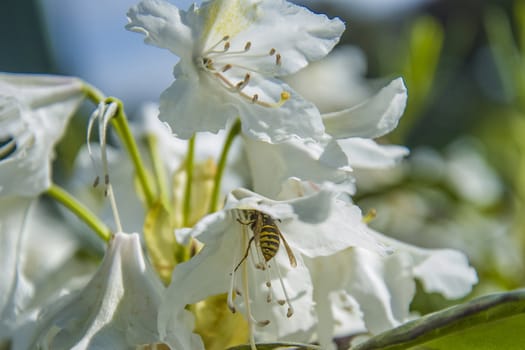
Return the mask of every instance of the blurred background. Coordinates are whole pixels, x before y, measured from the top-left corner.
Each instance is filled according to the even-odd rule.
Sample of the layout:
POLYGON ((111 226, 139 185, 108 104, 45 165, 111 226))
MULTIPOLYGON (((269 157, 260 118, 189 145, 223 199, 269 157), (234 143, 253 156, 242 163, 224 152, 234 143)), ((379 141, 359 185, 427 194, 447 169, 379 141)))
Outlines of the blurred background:
MULTIPOLYGON (((378 230, 425 248, 457 248, 468 254, 480 277, 480 282, 471 297, 493 291, 514 289, 525 285, 524 255, 525 249, 525 95, 525 0, 479 0, 303 0, 298 2, 316 11, 339 17, 346 22, 347 28, 338 51, 339 63, 323 70, 323 74, 333 74, 344 79, 337 87, 352 101, 356 97, 378 89, 394 77, 403 76, 409 92, 408 106, 398 128, 380 142, 407 145, 412 154, 394 169, 356 172, 359 190, 354 199, 366 211, 376 209, 377 215, 370 225, 378 230)), ((5 0, 0 15, 1 43, 0 70, 11 72, 54 73, 78 76, 110 95, 123 99, 130 116, 146 101, 157 101, 160 93, 172 83, 172 70, 177 58, 166 50, 144 45, 142 36, 125 30, 127 9, 137 0, 25 0, 5 0)), ((433 295, 416 298, 413 309, 423 313, 445 306, 446 301, 433 295)), ((185 9, 191 1, 171 0, 180 7, 185 9)), ((320 85, 331 96, 334 87, 320 85)))

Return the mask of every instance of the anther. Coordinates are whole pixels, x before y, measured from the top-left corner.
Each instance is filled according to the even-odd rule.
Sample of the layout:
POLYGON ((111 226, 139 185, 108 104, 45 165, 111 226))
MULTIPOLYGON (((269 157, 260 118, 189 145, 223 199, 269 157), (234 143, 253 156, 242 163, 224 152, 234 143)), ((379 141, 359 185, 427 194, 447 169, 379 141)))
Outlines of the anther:
POLYGON ((239 296, 242 296, 242 294, 240 290, 239 289, 235 289, 235 293, 239 296))
POLYGON ((281 56, 280 54, 276 54, 276 59, 275 64, 277 65, 281 65, 281 56))
POLYGON ((258 94, 254 94, 252 97, 251 103, 252 101, 252 103, 256 103, 258 100, 258 94))
POLYGON ((222 41, 226 41, 229 40, 230 36, 228 35, 227 35, 223 37, 222 41))
POLYGON ((272 299, 272 297, 271 293, 268 293, 266 301, 268 302, 266 303, 271 303, 272 299))
POLYGON ((235 306, 229 303, 228 302, 228 306, 229 310, 233 313, 236 313, 236 310, 235 306))
POLYGON ((232 67, 232 65, 231 64, 227 64, 222 68, 222 72, 225 72, 231 69, 232 67))
POLYGON ((282 305, 286 304, 286 300, 280 299, 281 300, 277 300, 277 303, 282 306, 282 305))
POLYGON ((105 185, 108 185, 110 181, 109 178, 109 174, 106 174, 105 177, 104 182, 105 180, 105 185))
POLYGON ((252 45, 250 41, 249 41, 247 42, 246 43, 244 49, 244 51, 248 51, 251 47, 251 45, 252 45))
POLYGON ((264 327, 270 324, 270 320, 263 320, 261 321, 257 321, 257 326, 262 327, 264 327))
POLYGON ((272 282, 268 281, 267 280, 266 285, 269 289, 271 287, 271 283, 272 282))
POLYGON ((363 223, 367 224, 371 222, 377 215, 377 211, 375 208, 371 208, 362 219, 363 223))
POLYGON ((287 316, 288 318, 292 316, 294 312, 292 307, 289 307, 287 312, 287 316))
POLYGON ((230 47, 230 42, 228 41, 229 42, 225 42, 224 47, 224 51, 228 51, 230 47))
POLYGON ((98 176, 96 176, 94 182, 93 181, 93 186, 95 189, 98 185, 100 180, 100 177, 98 176))
POLYGON ((275 48, 272 48, 271 50, 270 48, 269 55, 272 56, 276 53, 276 49, 275 48))

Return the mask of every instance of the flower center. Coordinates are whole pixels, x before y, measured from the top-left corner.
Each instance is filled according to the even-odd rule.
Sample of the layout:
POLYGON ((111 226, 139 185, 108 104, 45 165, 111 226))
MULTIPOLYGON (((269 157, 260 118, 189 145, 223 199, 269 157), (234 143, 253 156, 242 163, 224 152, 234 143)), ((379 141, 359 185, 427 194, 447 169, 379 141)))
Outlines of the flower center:
POLYGON ((231 45, 230 36, 227 35, 209 48, 198 58, 196 63, 199 68, 209 74, 225 88, 230 92, 237 94, 247 101, 254 104, 269 108, 276 108, 282 106, 290 97, 290 93, 283 90, 278 101, 264 101, 257 92, 251 93, 246 91, 254 74, 265 76, 272 76, 276 74, 278 68, 282 63, 282 56, 273 47, 266 53, 259 54, 252 52, 252 41, 245 42, 243 48, 238 50, 232 50, 231 45), (272 62, 273 69, 265 72, 240 63, 239 61, 245 60, 266 59, 272 62), (241 76, 243 79, 236 79, 231 76, 241 76))

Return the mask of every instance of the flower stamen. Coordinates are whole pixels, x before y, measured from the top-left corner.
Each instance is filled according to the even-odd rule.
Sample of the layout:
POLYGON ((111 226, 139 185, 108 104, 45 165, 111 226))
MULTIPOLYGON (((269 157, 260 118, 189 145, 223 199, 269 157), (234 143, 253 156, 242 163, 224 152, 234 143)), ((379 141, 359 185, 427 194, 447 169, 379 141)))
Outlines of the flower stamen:
MULTIPOLYGON (((293 315, 294 311, 294 310, 291 304, 290 299, 287 292, 286 288, 283 281, 279 266, 276 263, 276 267, 279 279, 283 293, 285 297, 285 302, 288 306, 288 308, 286 316, 289 318, 293 315)), ((284 305, 284 303, 282 304, 279 302, 280 305, 284 305)))
POLYGON ((229 62, 224 62, 225 59, 244 58, 261 58, 275 56, 275 66, 280 66, 282 63, 282 55, 274 48, 263 54, 247 54, 252 48, 252 41, 246 41, 243 48, 238 50, 231 50, 232 46, 229 35, 227 35, 202 53, 202 55, 197 61, 198 66, 207 73, 211 73, 228 91, 238 94, 244 99, 251 103, 267 108, 279 108, 289 99, 290 94, 283 90, 279 100, 275 102, 261 101, 259 93, 249 94, 242 91, 249 85, 252 72, 265 76, 276 74, 272 72, 261 71, 241 64, 229 62), (232 82, 230 77, 223 74, 233 69, 246 71, 244 79, 237 82, 232 82), (222 50, 215 50, 220 45, 224 45, 222 50), (217 66, 222 68, 215 68, 217 66))

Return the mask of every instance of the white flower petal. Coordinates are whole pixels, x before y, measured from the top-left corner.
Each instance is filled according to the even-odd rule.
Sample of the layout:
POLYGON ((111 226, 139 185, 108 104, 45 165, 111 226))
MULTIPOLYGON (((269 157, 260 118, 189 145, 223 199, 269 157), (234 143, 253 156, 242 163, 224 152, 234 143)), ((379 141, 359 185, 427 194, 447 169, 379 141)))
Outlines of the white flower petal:
POLYGON ((130 8, 127 14, 129 23, 126 25, 126 29, 133 31, 142 33, 146 35, 145 42, 159 47, 168 49, 180 57, 184 57, 190 53, 192 44, 192 34, 191 29, 186 22, 187 20, 184 12, 181 13, 178 8, 166 1, 152 0, 146 0, 130 8))
MULTIPOLYGON (((326 157, 322 145, 298 139, 293 139, 277 144, 270 144, 245 137, 243 141, 246 149, 254 191, 270 198, 275 198, 281 189, 282 183, 292 176, 299 176, 303 179, 321 183, 325 181, 332 181, 336 183, 350 182, 348 171, 345 167, 348 162, 343 152, 326 157), (321 159, 322 155, 326 158, 321 159)), ((348 191, 352 190, 353 186, 349 183, 348 191)))
POLYGON ((419 264, 414 267, 414 274, 421 282, 426 292, 436 292, 441 294, 448 299, 456 299, 464 296, 471 291, 473 285, 478 282, 477 276, 475 270, 468 266, 468 259, 464 254, 453 250, 442 249, 440 250, 422 250, 418 253, 414 252, 415 259, 419 260, 419 264))
POLYGON ((385 236, 370 229, 369 232, 385 243, 391 246, 396 250, 396 254, 403 254, 411 258, 412 274, 420 280, 425 291, 430 292, 437 292, 450 299, 456 299, 464 296, 470 292, 473 285, 478 282, 476 271, 469 266, 467 256, 459 251, 448 249, 424 249, 409 245, 385 236))
POLYGON ((22 264, 23 254, 21 250, 25 230, 24 228, 27 214, 32 201, 28 199, 12 197, 0 197, 0 275, 2 279, 2 283, 0 283, 0 341, 12 335, 12 333, 19 325, 21 313, 25 310, 33 293, 32 285, 27 281, 22 272, 22 264))
MULTIPOLYGON (((113 238, 103 261, 97 273, 84 289, 77 294, 73 294, 57 307, 51 308, 41 315, 40 324, 34 346, 46 344, 54 349, 114 348, 125 349, 134 349, 139 345, 156 343, 160 342, 157 327, 157 315, 163 287, 143 256, 138 235, 118 233, 113 238)), ((175 329, 183 344, 192 337, 190 329, 175 329)))
POLYGON ((410 152, 406 147, 393 145, 380 145, 371 139, 357 138, 349 138, 334 141, 326 148, 338 146, 347 155, 349 165, 353 168, 361 168, 365 169, 369 168, 374 169, 379 169, 392 167, 410 152))
POLYGON ((189 139, 195 132, 202 131, 209 131, 215 133, 225 126, 229 120, 234 119, 240 115, 234 104, 236 96, 231 96, 226 90, 216 88, 205 76, 198 80, 191 76, 178 76, 174 83, 166 90, 162 94, 160 98, 160 118, 167 121, 171 125, 176 136, 185 139, 189 139))
POLYGON ((0 188, 0 195, 6 195, 37 196, 51 185, 51 174, 50 164, 53 158, 53 148, 57 141, 61 138, 70 118, 84 97, 83 86, 80 80, 67 77, 28 75, 21 75, 0 73, 0 177, 2 181, 0 188))
MULTIPOLYGON (((276 337, 280 340, 285 341, 309 342, 311 330, 317 322, 317 318, 314 311, 312 299, 312 284, 308 270, 300 257, 296 257, 300 260, 297 267, 290 269, 288 259, 283 252, 279 252, 274 264, 279 264, 282 271, 284 270, 283 280, 289 299, 290 297, 294 312, 291 317, 283 317, 287 311, 287 305, 275 305, 275 300, 285 300, 285 296, 280 285, 279 279, 275 278, 271 281, 274 294, 274 301, 272 304, 264 303, 253 303, 253 314, 259 319, 265 319, 270 320, 270 324, 264 327, 260 327, 256 329, 256 338, 260 341, 264 342, 266 341, 270 342, 275 341, 276 337)), ((261 296, 268 292, 268 288, 263 281, 259 281, 258 290, 261 296)))
MULTIPOLYGON (((206 46, 212 45, 228 34, 231 38, 234 50, 236 44, 244 46, 249 40, 252 44, 251 50, 266 54, 273 48, 282 55, 282 62, 276 75, 290 74, 306 66, 308 62, 317 60, 323 57, 334 47, 345 28, 341 20, 336 18, 331 20, 323 15, 314 14, 304 7, 298 6, 283 0, 222 0, 206 2, 199 11, 205 11, 208 15, 207 21, 211 27, 208 34, 206 46)), ((272 61, 262 59, 254 55, 245 59, 255 61, 256 65, 264 70, 266 62, 273 63, 272 61)))
POLYGON ((331 113, 323 114, 323 119, 327 132, 335 138, 339 139, 353 137, 377 138, 391 131, 397 126, 398 122, 402 115, 406 106, 407 94, 406 88, 401 78, 397 78, 368 100, 360 104, 341 111, 331 113))

